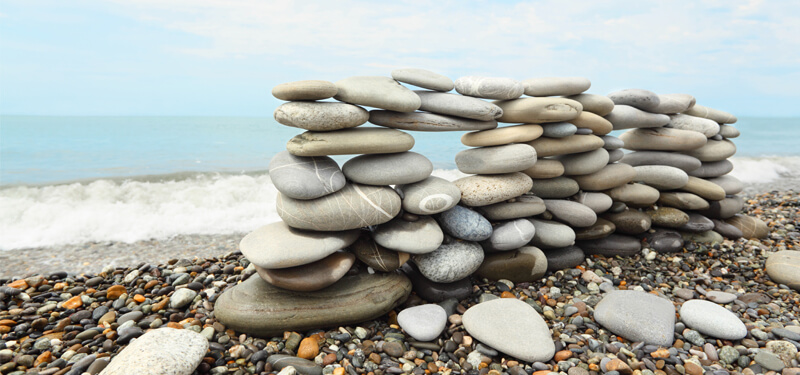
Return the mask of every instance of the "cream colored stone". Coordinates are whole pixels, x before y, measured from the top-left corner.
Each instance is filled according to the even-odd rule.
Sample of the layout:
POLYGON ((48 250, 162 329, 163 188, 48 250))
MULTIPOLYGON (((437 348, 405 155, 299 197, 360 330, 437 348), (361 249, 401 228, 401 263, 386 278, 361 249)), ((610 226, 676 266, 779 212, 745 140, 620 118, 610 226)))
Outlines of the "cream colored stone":
POLYGON ((461 137, 462 144, 472 147, 497 146, 513 143, 520 143, 529 142, 539 138, 543 132, 543 128, 537 124, 524 124, 522 125, 510 126, 487 130, 478 131, 466 133, 461 137))

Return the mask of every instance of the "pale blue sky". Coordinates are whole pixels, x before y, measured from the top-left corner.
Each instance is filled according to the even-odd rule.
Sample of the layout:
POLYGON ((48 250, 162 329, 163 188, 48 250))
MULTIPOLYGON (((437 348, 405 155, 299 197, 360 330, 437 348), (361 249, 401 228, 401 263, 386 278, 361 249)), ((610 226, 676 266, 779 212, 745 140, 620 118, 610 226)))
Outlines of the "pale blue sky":
POLYGON ((643 88, 662 93, 687 93, 695 95, 699 103, 746 116, 800 116, 800 1, 598 1, 594 0, 562 1, 356 1, 162 0, 78 1, 4 0, 0 2, 0 114, 71 115, 195 115, 270 116, 278 103, 269 92, 278 83, 307 79, 337 80, 352 75, 388 75, 394 67, 422 67, 456 78, 465 75, 489 75, 522 79, 544 76, 585 76, 593 81, 591 93, 603 94, 623 88, 643 88))

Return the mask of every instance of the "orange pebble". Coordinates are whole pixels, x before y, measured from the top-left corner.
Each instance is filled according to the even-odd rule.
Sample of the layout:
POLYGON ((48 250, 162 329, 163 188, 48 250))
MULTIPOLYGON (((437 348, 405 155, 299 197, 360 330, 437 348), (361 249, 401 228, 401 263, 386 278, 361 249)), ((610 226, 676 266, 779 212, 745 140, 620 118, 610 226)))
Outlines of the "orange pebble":
POLYGON ((111 300, 115 300, 119 298, 122 294, 126 293, 127 291, 125 287, 121 285, 114 285, 109 288, 106 292, 106 297, 111 300))
POLYGON ((651 353, 650 352, 651 357, 656 358, 668 358, 670 357, 670 353, 667 349, 663 348, 659 348, 659 349, 651 353))
POLYGON ((555 361, 557 362, 564 361, 572 357, 573 353, 569 350, 563 350, 558 352, 557 352, 554 357, 555 361))
POLYGON ((550 373, 552 371, 548 370, 539 370, 541 371, 537 371, 533 372, 533 375, 546 375, 550 373))
POLYGON ((180 324, 176 322, 168 322, 166 327, 178 329, 183 329, 183 326, 180 324))
POLYGON ((83 303, 80 297, 81 296, 75 296, 65 301, 62 306, 66 309, 74 309, 80 307, 83 303))
POLYGON ((8 287, 19 289, 23 289, 23 290, 28 288, 28 284, 27 283, 24 279, 20 279, 7 284, 8 287))
POLYGON ((345 373, 345 368, 343 367, 338 367, 333 370, 333 375, 344 375, 345 373))
POLYGON ((52 354, 50 351, 46 351, 42 353, 35 359, 34 366, 38 366, 39 364, 52 362, 53 358, 52 354))
POLYGON ((501 298, 516 298, 516 296, 512 293, 508 291, 505 291, 501 293, 501 298))
POLYGON ((140 294, 138 294, 133 297, 133 299, 138 303, 142 303, 146 300, 144 296, 140 294))
POLYGON ((317 339, 310 337, 305 337, 301 342, 297 351, 297 356, 301 358, 308 359, 312 359, 317 356, 319 352, 319 348, 317 339))
POLYGON ((0 326, 12 326, 17 324, 16 321, 9 319, 2 319, 4 320, 0 320, 0 326))

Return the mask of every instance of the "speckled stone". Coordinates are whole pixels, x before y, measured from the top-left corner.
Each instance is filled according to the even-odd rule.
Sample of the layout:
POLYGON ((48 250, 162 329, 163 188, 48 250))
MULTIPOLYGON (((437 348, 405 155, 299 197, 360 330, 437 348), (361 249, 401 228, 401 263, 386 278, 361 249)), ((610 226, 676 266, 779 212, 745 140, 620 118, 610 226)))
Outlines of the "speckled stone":
POLYGON ((508 200, 519 196, 529 191, 532 186, 532 179, 519 171, 514 173, 495 175, 480 175, 464 177, 454 181, 461 191, 461 203, 475 207, 484 206, 508 200))
POLYGON ((470 335, 489 346, 513 357, 530 362, 540 361, 547 362, 553 357, 555 350, 550 331, 543 318, 528 304, 516 299, 498 299, 474 305, 464 313, 462 320, 465 328, 470 335))
POLYGON ((523 171, 533 166, 537 161, 536 149, 526 144, 508 144, 510 145, 495 146, 475 148, 463 150, 457 153, 455 157, 456 166, 461 172, 469 174, 502 174, 523 171))
POLYGON ((645 211, 645 213, 651 218, 653 226, 658 226, 670 228, 678 228, 688 223, 689 221, 689 216, 684 212, 674 208, 668 207, 661 207, 645 211))
POLYGON ((444 232, 451 236, 468 241, 482 241, 488 239, 492 233, 492 227, 490 222, 479 213, 471 209, 457 205, 451 209, 435 216, 444 232))
POLYGON ((433 282, 442 283, 451 283, 463 279, 475 272, 480 266, 484 258, 484 253, 482 248, 478 243, 467 241, 454 241, 454 242, 442 244, 438 249, 430 253, 413 255, 412 259, 418 267, 421 274, 433 282))
POLYGON ((608 293, 595 307, 594 314, 595 320, 609 330, 631 341, 642 341, 649 344, 668 347, 672 345, 675 321, 675 308, 669 300, 644 292, 629 290, 619 290, 608 293))
POLYGON ((190 375, 200 363, 209 348, 208 340, 204 336, 190 330, 181 330, 163 327, 159 329, 150 330, 126 346, 106 367, 100 374, 107 375, 140 374, 145 375, 190 375))
POLYGON ((653 112, 658 109, 660 103, 660 99, 658 95, 652 91, 641 89, 626 89, 610 93, 608 96, 615 104, 617 106, 625 105, 634 107, 644 111, 653 112))
POLYGON ((495 77, 465 76, 458 78, 455 82, 455 90, 459 93, 463 95, 482 98, 504 100, 519 98, 524 93, 524 86, 519 82, 509 78, 495 77))
POLYGON ((284 125, 312 131, 330 131, 355 127, 363 124, 369 119, 369 114, 365 109, 351 104, 335 102, 290 102, 280 105, 274 112, 274 117, 277 122, 284 125))
POLYGON ((651 218, 646 213, 636 210, 629 209, 624 211, 616 213, 607 213, 602 216, 605 219, 610 221, 616 225, 616 232, 623 234, 638 234, 643 233, 651 228, 652 222, 651 218))
POLYGON ((745 325, 737 316, 729 310, 715 303, 703 300, 691 300, 683 303, 679 311, 681 319, 687 326, 698 331, 703 334, 722 339, 729 340, 740 340, 747 336, 748 331, 745 325))

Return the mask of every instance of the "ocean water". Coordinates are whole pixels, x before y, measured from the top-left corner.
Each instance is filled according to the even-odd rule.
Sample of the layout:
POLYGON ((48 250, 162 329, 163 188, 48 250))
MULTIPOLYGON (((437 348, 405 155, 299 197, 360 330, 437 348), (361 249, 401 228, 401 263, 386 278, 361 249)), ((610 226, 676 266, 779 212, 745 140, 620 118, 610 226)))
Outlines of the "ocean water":
MULTIPOLYGON (((213 117, 80 117, 0 116, 0 250, 47 246, 94 241, 134 241, 153 238, 166 238, 178 234, 217 234, 246 232, 279 219, 274 208, 276 192, 266 171, 270 158, 285 147, 286 141, 303 131, 279 125, 271 118, 213 117)), ((734 159, 734 175, 756 189, 800 189, 800 118, 741 118, 735 126, 743 133, 735 141, 738 151, 734 159)), ((453 180, 464 175, 455 170, 454 155, 465 148, 459 140, 462 133, 412 133, 417 141, 413 149, 433 160, 436 175, 453 180)), ((336 156, 340 164, 352 156, 336 156)))

